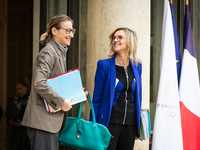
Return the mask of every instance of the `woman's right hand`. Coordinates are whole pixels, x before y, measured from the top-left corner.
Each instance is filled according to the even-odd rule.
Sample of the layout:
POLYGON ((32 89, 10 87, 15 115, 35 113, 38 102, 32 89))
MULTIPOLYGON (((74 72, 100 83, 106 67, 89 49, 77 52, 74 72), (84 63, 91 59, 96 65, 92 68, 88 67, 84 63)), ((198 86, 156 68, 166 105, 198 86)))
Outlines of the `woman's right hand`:
POLYGON ((70 99, 66 99, 63 103, 61 107, 62 108, 62 112, 63 111, 66 112, 64 111, 69 111, 72 107, 70 103, 73 98, 73 95, 70 99))
POLYGON ((8 122, 9 125, 17 127, 21 127, 21 121, 19 120, 16 121, 12 119, 9 119, 8 122))

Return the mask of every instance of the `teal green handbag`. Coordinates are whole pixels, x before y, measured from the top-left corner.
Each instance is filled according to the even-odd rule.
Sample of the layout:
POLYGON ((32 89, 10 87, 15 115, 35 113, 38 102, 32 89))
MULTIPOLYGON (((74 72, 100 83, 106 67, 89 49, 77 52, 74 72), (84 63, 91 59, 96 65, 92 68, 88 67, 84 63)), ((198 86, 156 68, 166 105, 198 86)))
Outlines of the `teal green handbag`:
POLYGON ((79 104, 79 107, 78 118, 72 117, 67 117, 66 123, 63 131, 59 137, 59 143, 69 147, 81 150, 106 150, 108 146, 110 141, 111 135, 107 128, 104 126, 100 124, 96 123, 96 122, 93 105, 91 99, 89 92, 88 94, 88 101, 90 105, 92 113, 93 121, 93 122, 85 120, 80 118, 81 116, 81 109, 82 103, 79 104))

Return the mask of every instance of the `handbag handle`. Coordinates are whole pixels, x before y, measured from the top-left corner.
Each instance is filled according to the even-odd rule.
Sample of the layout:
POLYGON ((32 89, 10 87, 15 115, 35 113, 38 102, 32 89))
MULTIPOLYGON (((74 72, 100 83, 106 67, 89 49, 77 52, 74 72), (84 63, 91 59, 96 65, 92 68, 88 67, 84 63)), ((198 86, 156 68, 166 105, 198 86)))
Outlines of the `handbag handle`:
MULTIPOLYGON (((96 123, 96 120, 93 106, 90 94, 88 92, 87 98, 88 102, 89 102, 92 113, 93 123, 96 123)), ((81 111, 82 103, 83 102, 79 103, 79 110, 78 115, 78 119, 80 119, 81 115, 81 111)))

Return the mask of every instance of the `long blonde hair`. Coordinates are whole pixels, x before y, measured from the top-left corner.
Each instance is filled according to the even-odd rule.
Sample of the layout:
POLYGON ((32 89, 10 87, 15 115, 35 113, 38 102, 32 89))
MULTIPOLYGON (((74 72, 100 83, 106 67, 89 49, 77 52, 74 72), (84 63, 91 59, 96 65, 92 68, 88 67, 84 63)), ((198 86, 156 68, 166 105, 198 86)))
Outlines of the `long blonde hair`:
POLYGON ((51 18, 51 19, 47 25, 47 27, 46 25, 47 31, 40 36, 40 43, 44 45, 48 44, 47 43, 47 40, 50 35, 52 38, 52 28, 55 27, 57 29, 59 29, 61 25, 59 24, 63 21, 70 21, 73 25, 73 22, 71 18, 64 14, 59 14, 55 16, 51 18))
POLYGON ((137 56, 138 38, 137 40, 137 37, 136 32, 126 27, 121 27, 116 29, 109 35, 110 45, 110 52, 109 57, 113 57, 117 52, 114 51, 112 43, 114 34, 118 31, 121 30, 123 30, 125 33, 125 39, 128 46, 128 57, 133 59, 134 64, 137 66, 140 61, 137 56))

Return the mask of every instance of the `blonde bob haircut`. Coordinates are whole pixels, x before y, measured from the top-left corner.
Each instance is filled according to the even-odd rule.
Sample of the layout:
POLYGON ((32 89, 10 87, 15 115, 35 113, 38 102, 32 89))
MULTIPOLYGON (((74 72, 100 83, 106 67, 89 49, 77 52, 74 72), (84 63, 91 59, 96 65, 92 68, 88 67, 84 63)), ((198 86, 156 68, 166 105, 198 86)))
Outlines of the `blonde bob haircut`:
POLYGON ((110 45, 110 54, 109 56, 110 58, 114 56, 117 52, 114 51, 112 43, 114 34, 118 31, 121 30, 123 30, 125 33, 125 40, 127 44, 129 49, 128 52, 128 57, 133 59, 131 60, 134 62, 131 62, 137 66, 140 61, 137 57, 137 51, 138 41, 137 37, 136 32, 126 27, 121 27, 116 29, 109 35, 110 45))
POLYGON ((52 28, 55 27, 56 29, 60 29, 61 27, 61 22, 66 21, 70 21, 73 25, 73 22, 71 18, 64 14, 59 14, 51 18, 49 22, 46 27, 47 29, 47 31, 41 35, 40 39, 40 43, 43 45, 46 45, 47 43, 48 38, 49 36, 52 37, 52 28))

